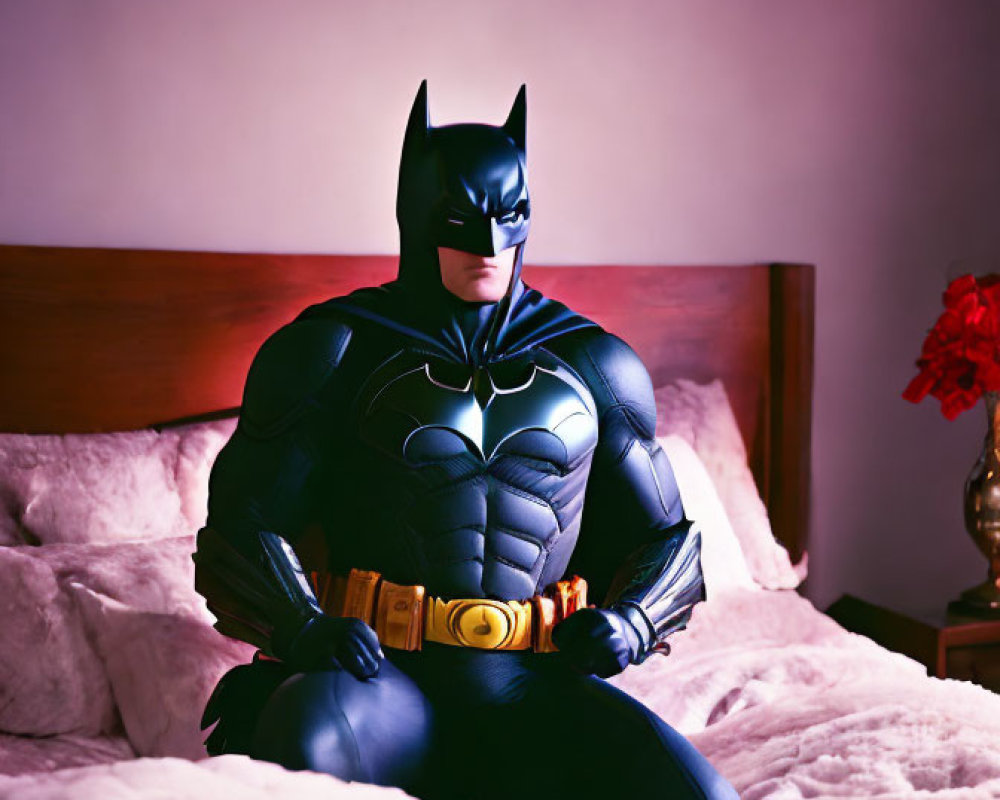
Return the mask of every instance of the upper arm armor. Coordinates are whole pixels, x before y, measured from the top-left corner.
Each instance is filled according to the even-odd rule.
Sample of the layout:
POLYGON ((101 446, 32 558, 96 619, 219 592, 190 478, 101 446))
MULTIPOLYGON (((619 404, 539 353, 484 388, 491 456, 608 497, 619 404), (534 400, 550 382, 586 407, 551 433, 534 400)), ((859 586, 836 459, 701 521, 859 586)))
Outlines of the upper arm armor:
POLYGON ((588 332, 580 340, 572 356, 572 363, 587 383, 595 399, 600 419, 600 432, 597 470, 624 482, 633 496, 647 526, 661 529, 680 522, 685 516, 670 462, 655 440, 656 408, 653 387, 646 368, 630 346, 618 337, 604 332, 588 332))
POLYGON ((294 322, 278 330, 261 347, 250 368, 243 397, 240 425, 247 434, 255 438, 268 438, 281 432, 293 424, 304 411, 315 403, 344 355, 351 337, 351 328, 341 323, 320 318, 294 322))
POLYGON ((653 387, 645 366, 630 346, 618 337, 605 332, 588 332, 582 339, 574 364, 588 383, 595 398, 603 425, 618 414, 624 416, 634 435, 646 439, 650 439, 655 435, 656 411, 653 387))
POLYGON ((642 643, 635 662, 643 660, 673 632, 684 627, 694 604, 704 599, 704 583, 700 563, 700 531, 687 519, 670 461, 655 439, 656 415, 654 391, 646 369, 632 349, 618 337, 602 332, 589 332, 578 339, 570 358, 593 393, 600 417, 600 438, 586 501, 580 547, 587 549, 582 559, 598 578, 596 582, 604 597, 602 607, 616 609, 634 625, 642 643), (616 568, 607 586, 606 575, 609 568, 616 568))
POLYGON ((197 536, 195 589, 205 596, 221 632, 252 643, 282 658, 298 631, 320 608, 289 541, 300 531, 309 508, 307 484, 321 454, 316 451, 317 421, 306 414, 323 403, 335 382, 332 378, 350 341, 351 329, 335 321, 317 319, 292 323, 272 335, 259 350, 248 375, 239 427, 217 458, 210 481, 208 525, 197 536))

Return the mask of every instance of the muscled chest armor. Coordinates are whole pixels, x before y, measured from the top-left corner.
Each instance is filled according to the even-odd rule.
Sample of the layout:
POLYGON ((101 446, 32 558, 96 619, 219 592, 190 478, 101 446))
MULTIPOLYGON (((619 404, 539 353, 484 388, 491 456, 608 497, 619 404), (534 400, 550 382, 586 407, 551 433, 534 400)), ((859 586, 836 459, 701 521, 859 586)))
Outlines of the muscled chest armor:
POLYGON ((449 597, 527 598, 562 577, 577 539, 587 478, 598 433, 597 417, 591 391, 567 365, 540 347, 526 354, 474 367, 403 349, 386 360, 364 383, 356 407, 358 429, 369 474, 363 479, 381 485, 374 514, 406 556, 404 571, 434 594, 449 597))

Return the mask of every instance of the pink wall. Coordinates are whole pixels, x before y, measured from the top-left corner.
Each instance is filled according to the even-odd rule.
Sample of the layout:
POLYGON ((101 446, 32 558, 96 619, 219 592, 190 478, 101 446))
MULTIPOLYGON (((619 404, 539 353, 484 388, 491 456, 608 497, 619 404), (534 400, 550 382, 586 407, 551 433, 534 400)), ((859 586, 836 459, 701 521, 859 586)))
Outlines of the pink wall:
POLYGON ((520 82, 529 85, 529 144, 535 219, 528 258, 537 262, 730 262, 801 259, 819 264, 814 452, 814 518, 810 595, 823 606, 843 591, 935 606, 980 577, 983 564, 962 530, 959 492, 984 432, 981 411, 948 424, 930 404, 914 407, 899 399, 926 329, 935 317, 949 262, 1000 263, 1000 5, 993 2, 908 0, 588 2, 426 3, 230 0, 137 3, 126 0, 37 0, 0 6, 0 242, 283 251, 391 252, 395 249, 394 182, 403 124, 418 81, 429 78, 433 121, 502 120, 520 82))

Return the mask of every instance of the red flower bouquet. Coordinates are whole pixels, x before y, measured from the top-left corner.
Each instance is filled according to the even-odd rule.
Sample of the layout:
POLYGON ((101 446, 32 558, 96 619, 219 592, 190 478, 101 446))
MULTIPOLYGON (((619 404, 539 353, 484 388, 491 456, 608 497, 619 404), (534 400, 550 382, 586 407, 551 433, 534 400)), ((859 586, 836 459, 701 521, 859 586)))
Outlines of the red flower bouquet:
POLYGON ((970 274, 957 278, 950 283, 943 295, 945 310, 926 337, 920 358, 915 362, 921 371, 909 384, 901 396, 916 404, 929 393, 940 400, 943 415, 950 421, 973 406, 984 393, 1000 391, 1000 275, 991 274, 977 279, 970 274))

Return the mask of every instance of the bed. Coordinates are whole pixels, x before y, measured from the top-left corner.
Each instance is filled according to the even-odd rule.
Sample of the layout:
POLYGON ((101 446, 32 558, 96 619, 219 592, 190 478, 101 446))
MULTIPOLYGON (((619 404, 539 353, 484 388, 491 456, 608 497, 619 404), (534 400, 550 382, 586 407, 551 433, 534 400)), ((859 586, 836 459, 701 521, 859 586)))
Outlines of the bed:
MULTIPOLYGON (((0 432, 0 597, 4 646, 0 651, 0 797, 57 798, 216 797, 404 797, 398 790, 341 782, 330 776, 292 772, 241 756, 204 757, 199 719, 206 697, 223 671, 252 657, 253 647, 221 636, 193 585, 193 534, 204 520, 208 469, 234 427, 245 371, 263 338, 311 303, 394 277, 394 258, 376 256, 249 254, 0 246, 0 432)), ((658 433, 679 478, 685 505, 703 530, 707 596, 670 651, 612 679, 685 734, 748 800, 816 797, 983 798, 1000 796, 1000 697, 971 684, 929 678, 919 664, 842 629, 796 591, 807 570, 814 294, 814 268, 808 265, 751 264, 735 266, 526 267, 525 281, 626 338, 646 361, 658 395, 658 433)))

